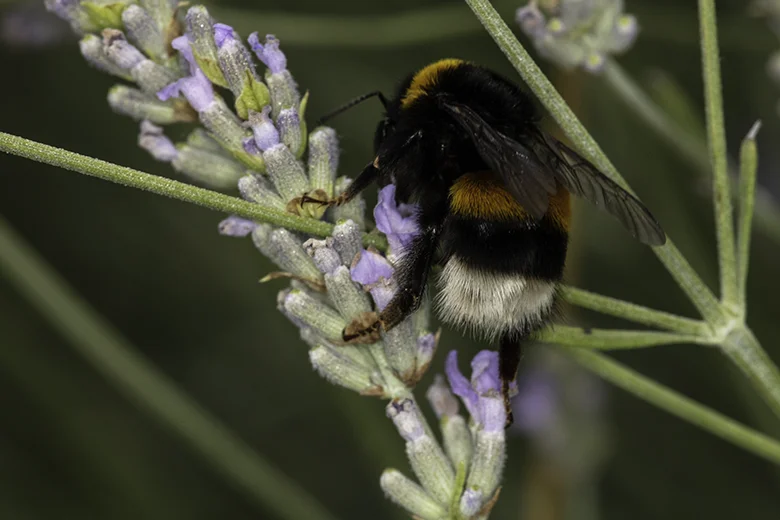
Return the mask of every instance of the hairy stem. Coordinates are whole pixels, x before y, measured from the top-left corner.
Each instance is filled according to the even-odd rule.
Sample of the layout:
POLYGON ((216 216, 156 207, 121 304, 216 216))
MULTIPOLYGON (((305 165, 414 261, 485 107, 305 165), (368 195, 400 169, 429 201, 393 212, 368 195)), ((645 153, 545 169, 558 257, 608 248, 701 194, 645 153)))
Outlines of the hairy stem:
POLYGON ((713 181, 713 195, 721 286, 721 299, 731 311, 737 307, 737 276, 732 205, 730 191, 730 181, 728 173, 727 154, 724 117, 716 17, 714 0, 699 0, 699 23, 701 38, 702 69, 704 78, 707 130, 713 181))
POLYGON ((77 352, 121 392, 188 444, 214 468, 241 489, 262 508, 273 511, 281 518, 290 519, 331 520, 335 518, 303 489, 275 468, 187 395, 147 360, 68 286, 4 221, 0 218, 0 273, 45 316, 55 329, 71 342, 77 352))
POLYGON ((713 345, 712 341, 700 336, 654 331, 603 329, 592 329, 557 325, 539 332, 535 338, 541 342, 573 347, 601 350, 609 350, 642 348, 672 344, 696 344, 713 345))
POLYGON ((614 361, 602 354, 582 349, 566 348, 566 353, 583 366, 594 372, 606 380, 674 415, 699 427, 729 442, 768 460, 776 464, 780 464, 780 442, 765 435, 757 432, 676 392, 614 361))
MULTIPOLYGON (((465 0, 529 87, 547 109, 567 136, 584 155, 609 177, 623 187, 630 191, 626 182, 560 95, 536 64, 492 6, 489 0, 465 0)), ((722 324, 728 321, 715 297, 672 242, 668 240, 666 245, 653 248, 653 250, 705 319, 710 323, 722 324)))
MULTIPOLYGON (((40 143, 6 133, 0 132, 0 151, 8 153, 116 183, 191 203, 221 212, 235 214, 248 219, 271 224, 312 235, 324 237, 332 233, 333 225, 322 221, 301 217, 220 193, 143 172, 40 143)), ((382 249, 386 249, 386 240, 383 235, 367 234, 364 238, 364 243, 382 249)))

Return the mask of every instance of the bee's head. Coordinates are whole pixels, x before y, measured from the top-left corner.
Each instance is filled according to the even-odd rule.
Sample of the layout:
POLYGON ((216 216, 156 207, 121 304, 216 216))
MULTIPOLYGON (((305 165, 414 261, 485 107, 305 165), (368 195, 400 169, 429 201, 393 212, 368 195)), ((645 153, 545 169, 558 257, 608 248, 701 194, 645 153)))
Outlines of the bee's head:
POLYGON ((393 133, 395 127, 395 123, 390 117, 386 116, 378 123, 375 133, 374 140, 374 147, 375 153, 378 152, 381 146, 385 141, 387 137, 393 133))

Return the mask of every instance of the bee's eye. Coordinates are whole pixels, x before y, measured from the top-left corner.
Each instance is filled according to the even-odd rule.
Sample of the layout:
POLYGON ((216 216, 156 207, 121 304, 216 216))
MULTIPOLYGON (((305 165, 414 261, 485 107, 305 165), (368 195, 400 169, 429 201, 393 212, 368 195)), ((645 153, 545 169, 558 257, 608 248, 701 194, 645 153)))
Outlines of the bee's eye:
POLYGON ((374 144, 375 146, 375 151, 377 151, 386 138, 392 131, 394 125, 389 118, 384 118, 378 125, 375 134, 374 144))

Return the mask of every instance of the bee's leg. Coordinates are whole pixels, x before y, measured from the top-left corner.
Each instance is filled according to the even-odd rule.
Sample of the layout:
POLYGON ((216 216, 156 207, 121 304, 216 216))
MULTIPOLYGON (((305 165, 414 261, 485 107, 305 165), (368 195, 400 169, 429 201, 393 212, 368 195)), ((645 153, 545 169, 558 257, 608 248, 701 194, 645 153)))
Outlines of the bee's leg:
POLYGON ((443 199, 442 204, 424 209, 421 215, 422 230, 407 248, 396 269, 394 276, 397 280, 398 290, 389 303, 369 325, 363 316, 361 323, 355 322, 349 325, 343 332, 343 340, 352 343, 369 343, 377 341, 380 330, 388 331, 403 321, 420 306, 435 253, 447 213, 446 199, 443 199))
POLYGON ((323 200, 313 197, 308 194, 304 194, 301 199, 301 204, 308 203, 318 203, 322 205, 333 206, 338 206, 346 203, 351 200, 376 180, 379 174, 379 171, 376 159, 365 167, 358 176, 347 188, 343 193, 336 197, 328 200, 323 200))
POLYGON ((519 365, 523 353, 522 344, 522 340, 519 334, 515 331, 505 333, 501 338, 499 350, 499 373, 506 414, 506 427, 510 427, 513 422, 513 415, 511 407, 510 392, 510 385, 516 378, 519 365))

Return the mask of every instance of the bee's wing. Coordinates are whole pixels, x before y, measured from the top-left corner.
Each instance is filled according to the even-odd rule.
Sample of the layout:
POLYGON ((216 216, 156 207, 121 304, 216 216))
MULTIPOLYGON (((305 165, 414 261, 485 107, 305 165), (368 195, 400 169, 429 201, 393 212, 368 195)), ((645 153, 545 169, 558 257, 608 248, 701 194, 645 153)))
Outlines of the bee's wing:
POLYGON ((492 171, 498 175, 508 190, 525 211, 537 220, 543 217, 547 209, 550 195, 555 194, 557 190, 554 177, 550 175, 549 168, 540 162, 536 154, 526 146, 506 136, 493 128, 472 109, 468 106, 452 102, 442 102, 441 106, 450 114, 469 135, 481 157, 492 171))
POLYGON ((641 202, 603 174, 594 166, 564 144, 538 129, 531 133, 528 146, 513 140, 492 127, 468 106, 444 100, 441 104, 467 132, 483 160, 499 177, 520 205, 536 219, 540 219, 547 209, 549 196, 557 192, 556 181, 572 193, 587 199, 619 219, 624 226, 641 242, 653 246, 665 244, 665 233, 650 212, 641 202))
POLYGON ((566 145, 542 131, 537 129, 534 136, 533 150, 541 162, 548 165, 548 169, 567 190, 590 201, 614 216, 641 242, 653 246, 663 245, 666 241, 666 236, 660 225, 649 211, 640 201, 602 173, 597 168, 566 145))

